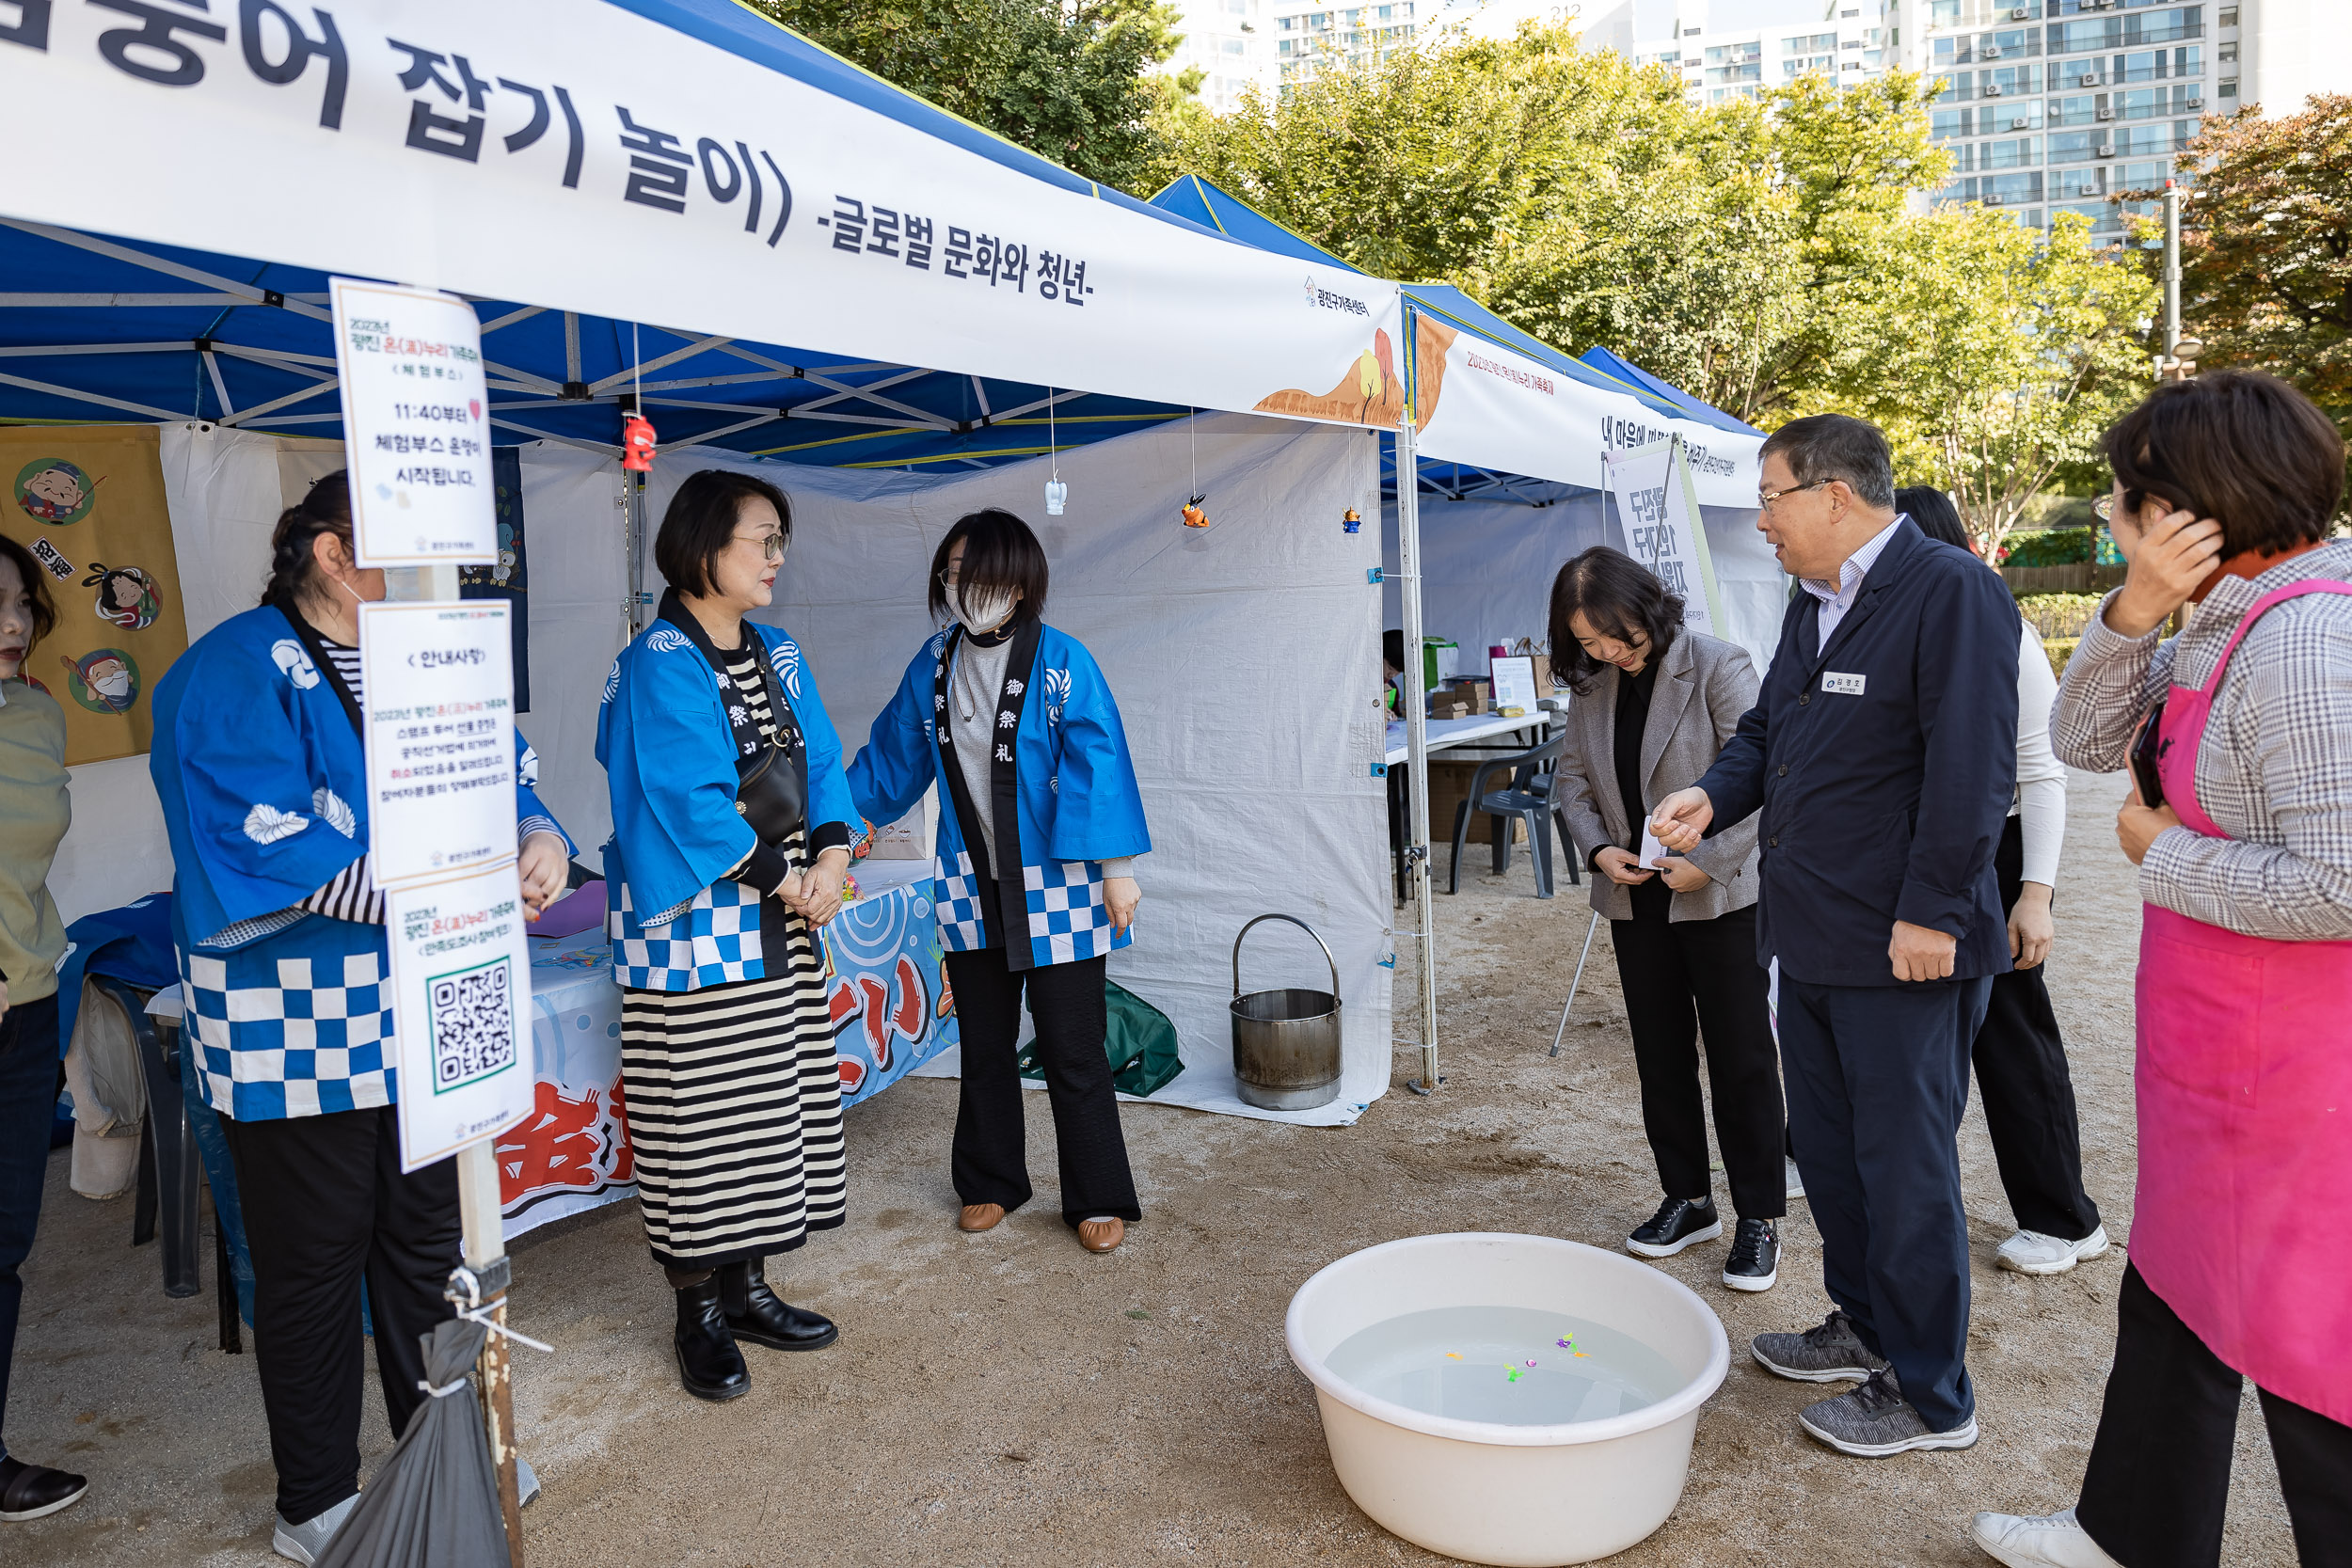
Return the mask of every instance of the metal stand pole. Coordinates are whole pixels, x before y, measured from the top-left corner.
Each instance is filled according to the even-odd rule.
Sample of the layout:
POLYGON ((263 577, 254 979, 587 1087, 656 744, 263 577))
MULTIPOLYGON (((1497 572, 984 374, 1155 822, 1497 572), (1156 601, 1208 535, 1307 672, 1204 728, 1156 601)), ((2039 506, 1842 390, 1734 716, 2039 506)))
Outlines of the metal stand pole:
MULTIPOLYGON (((484 1138, 456 1153, 465 1265, 477 1276, 484 1300, 493 1303, 493 1320, 502 1326, 505 1319, 505 1295, 511 1270, 503 1244, 500 1181, 493 1139, 484 1138)), ((477 1365, 477 1379, 493 1461, 496 1465, 512 1568, 523 1568, 508 1342, 504 1333, 490 1333, 477 1365)), ((386 569, 388 600, 451 601, 460 597, 455 565, 386 569)))
POLYGON ((1555 1032, 1555 1037, 1549 1054, 1554 1058, 1559 1054, 1565 1030, 1601 917, 1597 910, 1593 914, 1566 1001, 1564 1005, 1559 1025, 1555 1032))
MULTIPOLYGON (((1442 1081, 1438 1072, 1437 971, 1430 838, 1426 699, 1423 647, 1422 558, 1419 531, 1416 404, 1417 392, 1408 380, 1409 395, 1394 438, 1403 630, 1405 646, 1404 696, 1408 773, 1407 861, 1419 936, 1422 1074, 1406 1086, 1422 1095, 1433 1094, 1442 1081)), ((1415 350, 1414 313, 1406 308, 1405 335, 1406 376, 1413 374, 1415 350)))

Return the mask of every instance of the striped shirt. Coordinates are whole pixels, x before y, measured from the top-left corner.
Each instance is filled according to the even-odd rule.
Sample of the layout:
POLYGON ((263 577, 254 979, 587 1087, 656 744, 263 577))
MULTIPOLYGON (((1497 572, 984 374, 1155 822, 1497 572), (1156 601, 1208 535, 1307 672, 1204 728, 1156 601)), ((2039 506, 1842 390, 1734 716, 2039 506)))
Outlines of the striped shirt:
MULTIPOLYGON (((357 923, 382 925, 386 917, 384 894, 373 885, 369 867, 370 855, 363 854, 344 867, 335 878, 294 907, 302 910, 357 923)), ((320 638, 321 645, 356 703, 364 709, 360 650, 320 638)))
POLYGON ((1907 518, 1907 514, 1899 514, 1887 527, 1856 548, 1841 564, 1836 585, 1820 579, 1799 578, 1802 588, 1820 602, 1817 617, 1818 647, 1826 648, 1835 631, 1857 597, 1865 577, 1890 541, 1893 534, 1907 518))

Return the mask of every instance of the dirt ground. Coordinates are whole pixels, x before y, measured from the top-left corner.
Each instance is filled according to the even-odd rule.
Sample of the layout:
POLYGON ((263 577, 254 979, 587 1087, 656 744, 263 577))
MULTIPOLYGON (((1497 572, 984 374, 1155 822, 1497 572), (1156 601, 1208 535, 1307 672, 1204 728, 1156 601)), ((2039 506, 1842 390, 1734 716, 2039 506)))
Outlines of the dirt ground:
MULTIPOLYGON (((1658 1199, 1605 929, 1558 1060, 1545 1054, 1588 916, 1579 890, 1538 903, 1522 854, 1508 879, 1471 878, 1442 907, 1445 1088, 1432 1100, 1404 1092, 1419 1055, 1398 1050, 1394 1090, 1350 1130, 1306 1130, 1136 1104, 1123 1109, 1147 1217, 1111 1257, 1086 1256, 1057 1217, 1050 1124, 1041 1097, 1030 1101, 1038 1201, 988 1236, 958 1234, 946 1163, 956 1085, 911 1079, 849 1115, 851 1219, 777 1270, 786 1294, 840 1321, 840 1343, 810 1356, 750 1350, 754 1391, 722 1407, 679 1390, 669 1352, 670 1294, 645 1255, 633 1204, 526 1238, 516 1258, 516 1323, 560 1347, 552 1358, 519 1352, 519 1426, 547 1490, 527 1515, 529 1558, 543 1564, 1413 1564, 1444 1561, 1389 1535, 1351 1506, 1328 1466, 1310 1385, 1286 1361, 1280 1324, 1295 1287, 1333 1258, 1398 1236, 1459 1229, 1534 1231, 1614 1247, 1658 1199)), ((1963 1532, 1975 1509, 2058 1509, 2074 1497, 2108 1364, 2122 1252, 2044 1281, 1996 1271, 1993 1251, 2012 1227, 1975 1113, 1961 1138, 1976 1263, 1971 1354, 1984 1438, 1972 1451, 1852 1461, 1804 1439, 1793 1416, 1822 1390, 1766 1376, 1744 1354, 1753 1333, 1806 1326, 1823 1314, 1816 1232, 1794 1203, 1779 1288, 1756 1297, 1721 1288, 1721 1245, 1700 1246, 1665 1265, 1719 1310, 1735 1347, 1730 1377, 1701 1417, 1687 1493, 1666 1527, 1616 1560, 1629 1565, 1984 1563, 1963 1532)), ((259 1563, 267 1558, 274 1481, 252 1361, 215 1349, 211 1288, 190 1301, 164 1298, 153 1248, 129 1248, 130 1207, 72 1196, 59 1153, 31 1267, 7 1432, 13 1452, 90 1473, 90 1496, 59 1517, 0 1528, 0 1561, 54 1564, 259 1563)), ((2090 1187, 2118 1237, 2128 1230, 2133 1161, 2130 996, 2138 908, 2110 830, 2120 782, 2076 774, 2051 979, 2075 1067, 2090 1187)), ((2242 1421, 2224 1561, 2248 1567, 2294 1560, 2274 1467, 2250 1397, 2242 1421)), ((373 1391, 363 1448, 371 1470, 390 1446, 373 1391)), ((1399 984, 1398 1034, 1410 1033, 1410 999, 1399 984)))

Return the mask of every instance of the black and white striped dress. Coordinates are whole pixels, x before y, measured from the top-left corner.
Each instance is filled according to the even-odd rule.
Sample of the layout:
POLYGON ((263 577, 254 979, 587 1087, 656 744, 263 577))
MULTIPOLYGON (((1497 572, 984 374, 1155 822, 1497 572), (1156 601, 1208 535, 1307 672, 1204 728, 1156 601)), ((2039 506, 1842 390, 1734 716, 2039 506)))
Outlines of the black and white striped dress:
MULTIPOLYGON (((681 992, 627 989, 623 994, 622 1069, 644 1220, 653 1258, 666 1269, 690 1272, 797 1249, 810 1231, 839 1227, 846 1216, 846 1191, 839 1069, 826 999, 822 958, 814 930, 772 897, 761 899, 759 924, 765 977, 681 992)), ((727 665, 764 736, 774 740, 777 728, 749 642, 727 665)), ((805 827, 781 847, 795 868, 805 864, 805 827)))

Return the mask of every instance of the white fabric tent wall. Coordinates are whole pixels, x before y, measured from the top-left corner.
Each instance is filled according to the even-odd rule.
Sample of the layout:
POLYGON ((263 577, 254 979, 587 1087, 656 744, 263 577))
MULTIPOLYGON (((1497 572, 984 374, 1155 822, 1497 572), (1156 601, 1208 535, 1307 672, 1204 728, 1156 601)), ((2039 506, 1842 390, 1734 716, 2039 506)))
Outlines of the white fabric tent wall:
MULTIPOLYGON (((779 483, 792 500, 796 520, 771 617, 801 640, 830 713, 852 753, 933 626, 924 603, 931 552, 958 515, 992 504, 1016 512, 1037 528, 1054 568, 1047 619, 1089 646, 1119 696, 1154 845, 1136 871, 1144 891, 1135 945, 1112 958, 1111 975, 1175 1021, 1187 1069, 1152 1100, 1253 1116, 1232 1094, 1229 1013, 1232 942, 1248 918, 1275 910, 1308 920, 1334 950, 1344 1006, 1343 1093, 1332 1106, 1279 1118, 1326 1124, 1351 1122, 1390 1084, 1390 921, 1384 784, 1370 770, 1384 750, 1377 710, 1379 593, 1366 581, 1378 541, 1343 530, 1342 513, 1377 506, 1376 444, 1369 433, 1219 414, 1062 452, 1069 513, 1049 519, 1041 504, 1046 460, 946 475, 807 468, 745 462, 738 454, 692 450, 665 453, 656 466, 646 511, 656 524, 676 484, 700 466, 745 467, 779 483), (1206 493, 1211 529, 1183 529, 1176 509, 1195 490, 1206 493)), ((1253 935, 1243 963, 1246 988, 1329 984, 1321 956, 1296 930, 1270 925, 1253 935)))
MULTIPOLYGON (((1425 632, 1459 643, 1463 674, 1485 674, 1488 646, 1532 637, 1538 649, 1545 645, 1551 584, 1561 565, 1584 549, 1604 543, 1623 550, 1626 543, 1613 504, 1605 509, 1601 493, 1537 483, 1528 489, 1559 498, 1543 506, 1483 499, 1450 500, 1424 491, 1421 509, 1425 632)), ((1701 508, 1730 638, 1748 650, 1760 673, 1770 662, 1785 605, 1787 579, 1756 527, 1753 509, 1701 508)), ((1399 571, 1394 506, 1383 513, 1383 561, 1390 575, 1399 571)), ((1384 596, 1385 625, 1400 625, 1399 589, 1391 585, 1384 596)))

